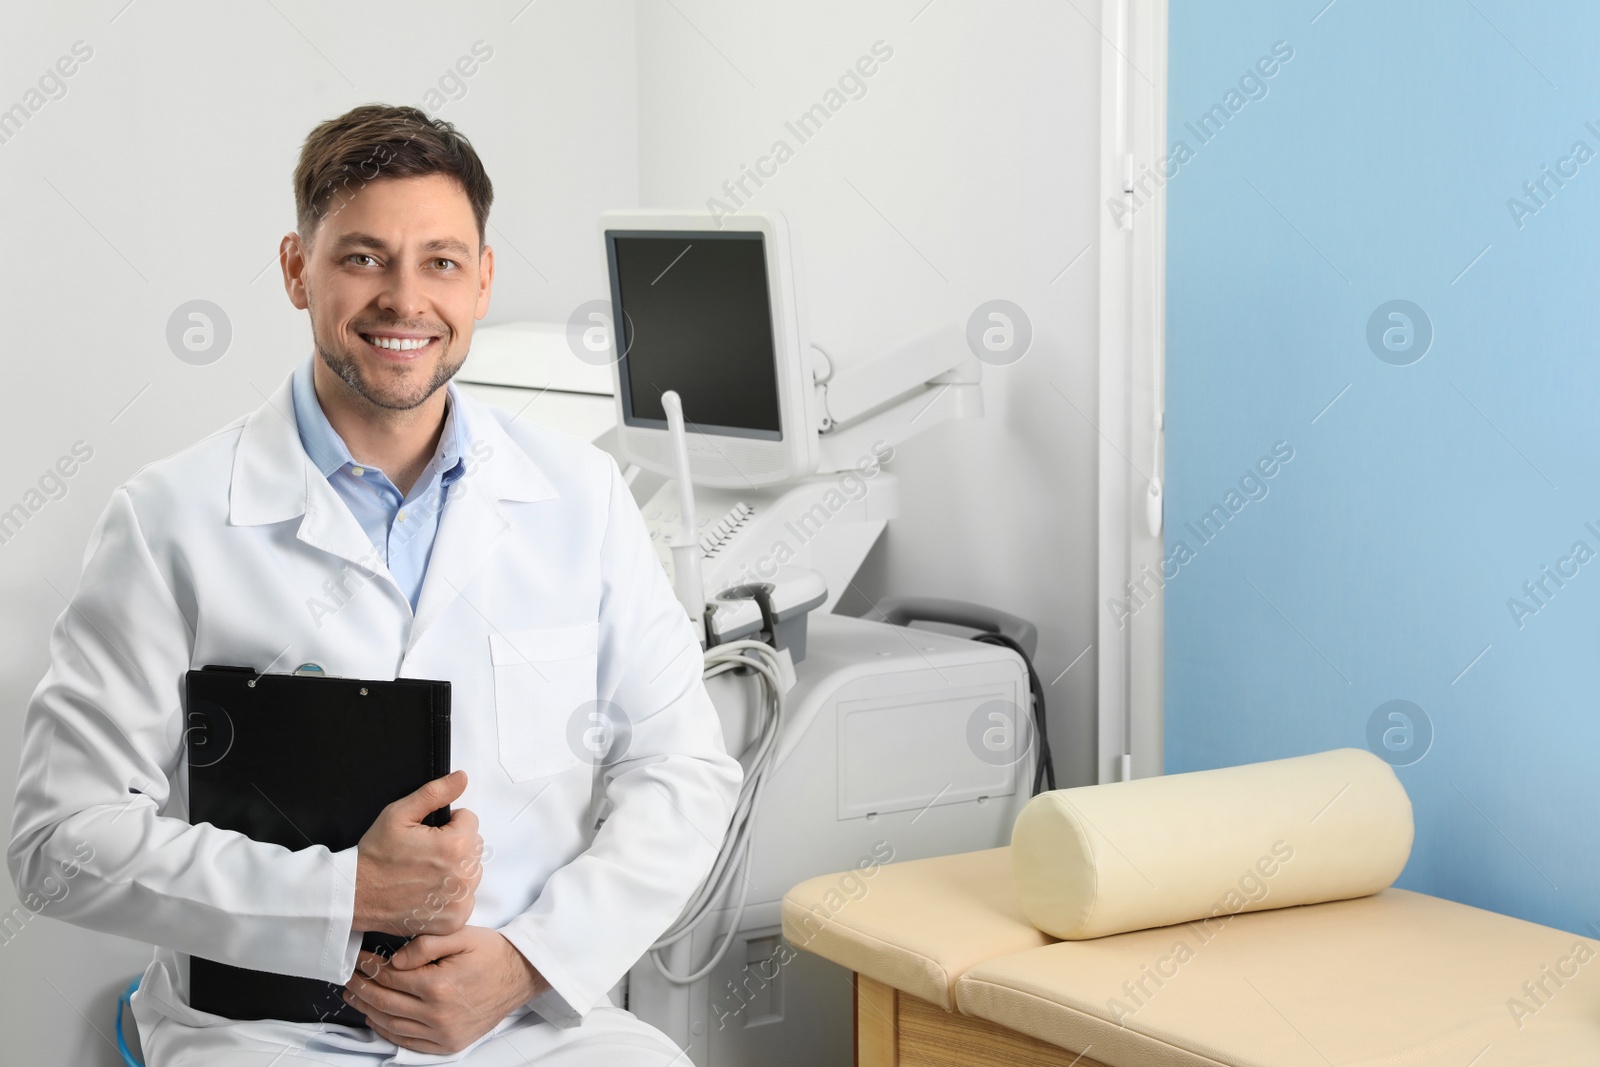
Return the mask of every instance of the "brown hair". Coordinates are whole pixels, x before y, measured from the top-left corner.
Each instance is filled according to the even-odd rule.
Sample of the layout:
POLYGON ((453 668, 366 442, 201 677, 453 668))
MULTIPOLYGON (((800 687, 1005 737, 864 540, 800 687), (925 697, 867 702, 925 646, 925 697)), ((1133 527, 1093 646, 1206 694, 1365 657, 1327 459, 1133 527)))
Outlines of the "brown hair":
POLYGON ((442 173, 455 180, 471 202, 482 247, 494 189, 472 144, 449 121, 432 119, 415 107, 367 104, 315 126, 303 144, 293 178, 298 232, 309 247, 320 220, 337 212, 370 181, 442 173))

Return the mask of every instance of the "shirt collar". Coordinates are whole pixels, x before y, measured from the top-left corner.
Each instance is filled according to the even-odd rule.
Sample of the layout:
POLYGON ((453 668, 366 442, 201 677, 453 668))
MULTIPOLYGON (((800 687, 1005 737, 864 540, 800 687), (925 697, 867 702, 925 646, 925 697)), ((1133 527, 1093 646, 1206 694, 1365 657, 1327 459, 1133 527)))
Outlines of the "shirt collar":
MULTIPOLYGON (((302 445, 320 472, 326 477, 354 461, 343 439, 332 426, 316 397, 313 381, 314 351, 298 365, 293 373, 292 392, 295 420, 302 445)), ((463 420, 456 417, 461 409, 454 380, 446 383, 446 414, 437 455, 438 467, 447 483, 462 472, 468 435, 463 420)))

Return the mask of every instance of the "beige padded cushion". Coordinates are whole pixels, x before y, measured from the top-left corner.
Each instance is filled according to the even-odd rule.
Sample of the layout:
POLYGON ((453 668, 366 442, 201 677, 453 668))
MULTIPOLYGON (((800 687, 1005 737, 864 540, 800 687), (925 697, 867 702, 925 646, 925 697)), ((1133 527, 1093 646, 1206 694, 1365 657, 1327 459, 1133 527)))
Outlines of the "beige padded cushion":
POLYGON ((1410 801, 1390 766, 1365 750, 1344 749, 1296 758, 1051 792, 1033 798, 1018 816, 1011 839, 1017 892, 1024 913, 1037 927, 1061 939, 1093 938, 1202 918, 1364 896, 1389 886, 1405 866, 1414 836, 1410 801))
POLYGON ((1036 948, 1052 940, 1029 923, 1016 903, 1009 848, 882 865, 866 873, 848 872, 810 879, 791 889, 782 903, 783 934, 791 944, 950 1010, 954 1007, 954 982, 972 965, 995 956, 1036 948))
POLYGON ((957 984, 958 1009, 1117 1067, 1432 1067, 1555 1067, 1600 1063, 1600 964, 1594 943, 1576 935, 1433 897, 1391 888, 1368 898, 1238 916, 1203 929, 1196 923, 1087 941, 1063 942, 975 966, 957 984))

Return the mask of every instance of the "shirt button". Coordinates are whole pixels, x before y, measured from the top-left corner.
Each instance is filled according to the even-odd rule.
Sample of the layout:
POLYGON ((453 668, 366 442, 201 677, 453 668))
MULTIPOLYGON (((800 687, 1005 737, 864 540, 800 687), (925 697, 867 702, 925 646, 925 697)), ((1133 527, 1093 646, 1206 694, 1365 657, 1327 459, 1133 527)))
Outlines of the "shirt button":
POLYGON ((400 510, 397 515, 397 520, 402 522, 406 519, 406 514, 404 510, 400 510))
POLYGON ((359 466, 352 466, 351 473, 355 476, 359 477, 363 476, 365 472, 363 467, 359 466))

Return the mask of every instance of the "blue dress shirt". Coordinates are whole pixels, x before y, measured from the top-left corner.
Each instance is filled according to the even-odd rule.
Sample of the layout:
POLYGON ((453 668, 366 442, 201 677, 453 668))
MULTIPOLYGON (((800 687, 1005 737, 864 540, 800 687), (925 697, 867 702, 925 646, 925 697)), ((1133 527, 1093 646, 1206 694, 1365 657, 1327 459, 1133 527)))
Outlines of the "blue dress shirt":
POLYGON ((292 390, 294 411, 299 437, 308 455, 357 519, 415 612, 449 486, 464 473, 465 432, 457 418, 458 396, 454 381, 447 383, 446 416, 437 451, 405 496, 382 470, 355 463, 345 443, 328 420, 316 396, 313 380, 314 351, 294 370, 292 390))

